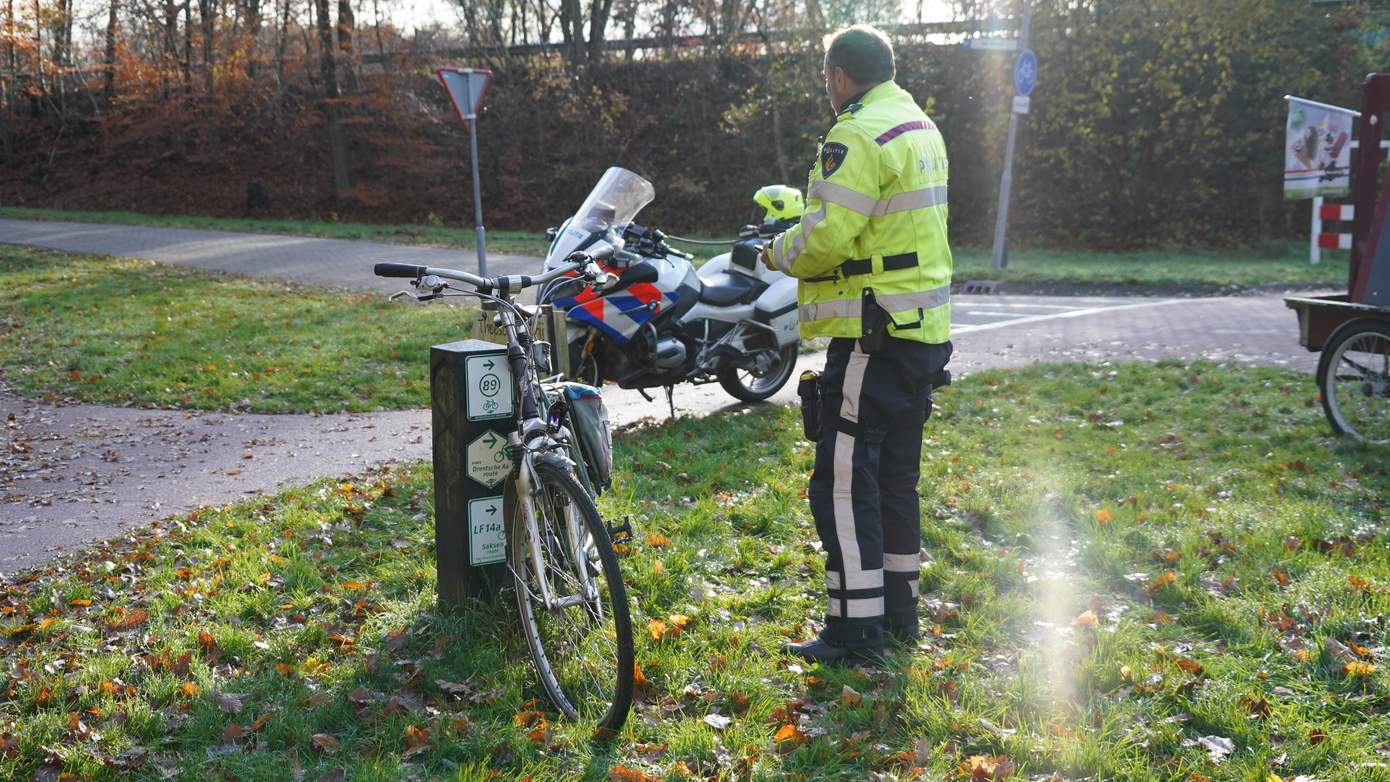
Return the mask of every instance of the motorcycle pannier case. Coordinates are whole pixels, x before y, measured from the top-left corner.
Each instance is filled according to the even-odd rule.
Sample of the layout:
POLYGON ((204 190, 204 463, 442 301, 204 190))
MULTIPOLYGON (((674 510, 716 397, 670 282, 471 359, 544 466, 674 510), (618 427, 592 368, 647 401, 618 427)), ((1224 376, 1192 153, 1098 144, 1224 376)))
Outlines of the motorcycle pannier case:
POLYGON ((596 491, 600 493, 612 486, 612 440, 609 415, 599 390, 591 386, 573 382, 561 383, 561 389, 568 406, 568 425, 576 444, 586 472, 596 491))

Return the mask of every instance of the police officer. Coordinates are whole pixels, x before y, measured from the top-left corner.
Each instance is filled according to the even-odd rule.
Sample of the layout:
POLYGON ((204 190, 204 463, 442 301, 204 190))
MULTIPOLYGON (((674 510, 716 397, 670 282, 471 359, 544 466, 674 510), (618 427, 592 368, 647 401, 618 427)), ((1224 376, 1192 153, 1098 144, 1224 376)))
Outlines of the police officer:
POLYGON ((763 262, 797 278, 801 337, 832 337, 819 387, 820 433, 809 491, 811 509, 826 555, 827 610, 823 632, 811 642, 787 645, 783 650, 814 662, 837 663, 879 658, 886 633, 908 643, 916 638, 920 537, 918 484, 923 425, 930 411, 931 387, 941 379, 952 349, 949 339, 951 255, 947 240, 947 155, 941 134, 906 91, 893 82, 895 69, 892 45, 882 31, 858 24, 832 36, 824 60, 825 89, 838 119, 822 142, 810 174, 806 212, 799 225, 779 235, 764 251, 763 262))

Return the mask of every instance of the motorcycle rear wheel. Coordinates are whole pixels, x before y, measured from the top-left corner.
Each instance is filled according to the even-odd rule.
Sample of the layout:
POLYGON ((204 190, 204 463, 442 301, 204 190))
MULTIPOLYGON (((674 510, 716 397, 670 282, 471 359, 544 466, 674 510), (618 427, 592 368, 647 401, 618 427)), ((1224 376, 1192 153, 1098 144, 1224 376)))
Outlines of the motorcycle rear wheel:
POLYGON ((745 402, 754 402, 766 400, 779 391, 787 382, 794 371, 800 344, 795 342, 780 349, 778 353, 778 362, 761 376, 732 366, 721 367, 716 374, 722 388, 733 397, 745 402))

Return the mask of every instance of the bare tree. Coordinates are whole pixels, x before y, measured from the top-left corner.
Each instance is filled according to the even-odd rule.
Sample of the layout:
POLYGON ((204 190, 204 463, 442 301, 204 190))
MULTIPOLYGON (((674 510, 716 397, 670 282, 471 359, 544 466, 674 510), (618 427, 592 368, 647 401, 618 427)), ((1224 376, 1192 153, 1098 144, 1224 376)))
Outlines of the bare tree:
POLYGON ((355 19, 352 7, 351 0, 338 0, 337 32, 338 44, 342 57, 342 69, 347 90, 354 93, 358 88, 358 78, 355 67, 354 35, 355 27, 355 19))
POLYGON ((334 50, 333 29, 329 23, 329 0, 315 0, 316 20, 320 51, 320 77, 323 83, 325 98, 323 103, 329 138, 333 173, 335 197, 341 200, 350 186, 345 142, 339 119, 338 100, 341 94, 337 78, 334 50))
POLYGON ((104 71, 103 95, 106 105, 110 105, 114 96, 115 84, 116 39, 118 27, 119 0, 109 0, 108 18, 105 33, 104 71))
POLYGON ((214 6, 215 0, 198 0, 202 33, 202 51, 205 89, 208 96, 214 93, 214 79, 215 51, 214 44, 216 25, 216 10, 214 6))

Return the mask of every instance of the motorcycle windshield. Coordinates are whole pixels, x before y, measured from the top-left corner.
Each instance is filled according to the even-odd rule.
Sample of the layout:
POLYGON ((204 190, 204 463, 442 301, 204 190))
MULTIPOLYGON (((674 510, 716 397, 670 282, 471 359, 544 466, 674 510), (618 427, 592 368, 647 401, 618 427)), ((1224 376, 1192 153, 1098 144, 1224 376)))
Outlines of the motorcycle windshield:
POLYGON ((610 244, 615 251, 623 249, 622 228, 634 219, 638 212, 654 199, 654 188, 650 183, 636 174, 620 167, 609 167, 574 216, 566 223, 553 241, 546 259, 546 268, 559 265, 573 252, 588 249, 601 241, 610 244))

